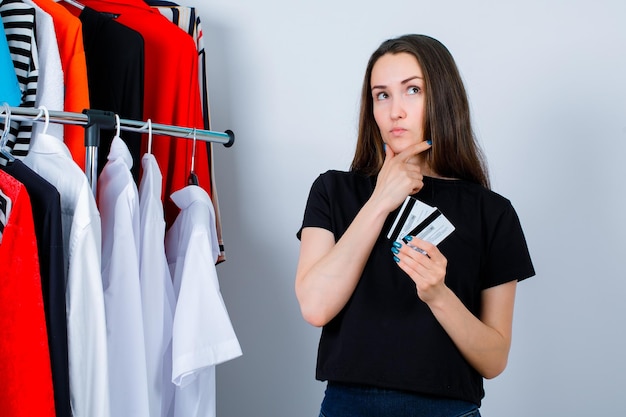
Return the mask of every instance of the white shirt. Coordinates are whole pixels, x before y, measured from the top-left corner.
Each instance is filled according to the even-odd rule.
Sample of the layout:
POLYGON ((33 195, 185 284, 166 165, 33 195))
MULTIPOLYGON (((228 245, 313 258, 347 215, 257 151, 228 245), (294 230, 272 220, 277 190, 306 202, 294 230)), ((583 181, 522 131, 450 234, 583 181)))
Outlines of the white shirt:
POLYGON ((57 188, 60 195, 66 280, 66 302, 70 391, 71 406, 74 417, 109 417, 109 387, 105 313, 101 273, 101 221, 94 197, 85 174, 73 160, 69 151, 65 144, 57 138, 46 134, 39 134, 32 137, 28 155, 23 159, 24 163, 57 188))
POLYGON ((177 299, 173 331, 173 366, 172 381, 176 384, 175 409, 175 417, 215 417, 215 365, 239 357, 242 353, 221 295, 215 264, 219 255, 213 205, 206 191, 197 186, 190 185, 172 194, 171 198, 181 210, 173 224, 166 234, 165 248, 177 299))
POLYGON ((140 224, 141 233, 140 246, 140 279, 144 324, 150 409, 150 416, 155 417, 167 417, 173 415, 174 385, 171 381, 172 366, 171 347, 173 316, 175 301, 173 286, 165 254, 164 240, 165 236, 165 225, 163 205, 161 200, 162 188, 162 176, 155 157, 151 154, 145 154, 142 159, 143 172, 139 188, 140 224))
POLYGON ((132 157, 125 143, 117 135, 112 141, 108 159, 98 179, 98 196, 97 200, 102 220, 102 277, 107 325, 110 385, 111 413, 113 417, 122 416, 149 417, 146 361, 139 275, 139 205, 138 192, 130 171, 132 164, 132 157))
MULTIPOLYGON (((36 37, 38 53, 39 67, 39 74, 37 84, 37 89, 35 103, 35 107, 44 106, 49 110, 60 111, 64 111, 64 92, 65 90, 62 66, 56 34, 52 17, 38 6, 31 0, 23 0, 25 3, 34 7, 36 14, 36 37)), ((52 123, 48 127, 46 133, 61 139, 63 138, 63 125, 52 123)), ((32 136, 35 136, 39 132, 43 132, 43 124, 39 123, 33 123, 32 136)))

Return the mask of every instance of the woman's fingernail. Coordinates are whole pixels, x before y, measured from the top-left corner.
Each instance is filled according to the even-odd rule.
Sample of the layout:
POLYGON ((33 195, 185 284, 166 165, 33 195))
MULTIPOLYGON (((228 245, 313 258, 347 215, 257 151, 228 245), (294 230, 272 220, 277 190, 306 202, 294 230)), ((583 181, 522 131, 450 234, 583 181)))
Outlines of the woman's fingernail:
POLYGON ((391 250, 394 254, 398 254, 399 253, 399 249, 395 247, 392 247, 391 250))
POLYGON ((432 145, 432 140, 428 139, 430 140, 426 140, 426 141, 428 145, 432 145))
POLYGON ((402 246, 399 242, 395 241, 394 240, 393 245, 394 247, 399 248, 402 246))
POLYGON ((408 235, 406 236, 402 239, 403 241, 408 242, 412 240, 412 236, 408 235))
POLYGON ((400 259, 396 256, 393 256, 393 260, 397 263, 399 263, 400 259))

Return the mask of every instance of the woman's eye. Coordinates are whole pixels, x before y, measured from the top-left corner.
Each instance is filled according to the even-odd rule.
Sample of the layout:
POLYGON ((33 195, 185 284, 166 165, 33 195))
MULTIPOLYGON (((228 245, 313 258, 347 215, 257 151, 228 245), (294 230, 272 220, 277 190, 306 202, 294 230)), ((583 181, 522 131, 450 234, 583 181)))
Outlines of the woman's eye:
POLYGON ((409 86, 408 93, 411 94, 417 94, 422 90, 418 87, 414 86, 410 87, 409 86))
POLYGON ((383 100, 387 98, 389 98, 388 97, 387 93, 383 92, 380 92, 375 95, 375 97, 378 101, 383 100))

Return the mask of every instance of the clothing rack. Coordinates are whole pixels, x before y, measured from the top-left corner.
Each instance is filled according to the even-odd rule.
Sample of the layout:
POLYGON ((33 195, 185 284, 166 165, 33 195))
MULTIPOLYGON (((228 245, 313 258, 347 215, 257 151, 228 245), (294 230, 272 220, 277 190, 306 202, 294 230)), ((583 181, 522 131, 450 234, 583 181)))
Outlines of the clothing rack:
MULTIPOLYGON (((100 129, 117 129, 127 131, 152 133, 152 135, 162 135, 224 144, 225 148, 234 145, 234 133, 230 130, 222 132, 148 122, 119 118, 114 112, 91 109, 85 109, 82 113, 48 110, 37 108, 9 107, 10 120, 44 122, 85 126, 85 137, 86 157, 85 170, 94 195, 96 190, 97 170, 97 156, 100 134, 100 129)), ((0 114, 4 115, 6 107, 0 107, 0 114)))

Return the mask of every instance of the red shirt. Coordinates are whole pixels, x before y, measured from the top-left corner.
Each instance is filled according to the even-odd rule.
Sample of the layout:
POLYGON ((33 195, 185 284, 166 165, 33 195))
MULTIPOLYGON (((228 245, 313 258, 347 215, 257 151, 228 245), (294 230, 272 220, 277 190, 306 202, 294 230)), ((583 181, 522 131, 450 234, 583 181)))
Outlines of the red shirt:
POLYGON ((54 417, 55 413, 50 358, 49 353, 36 240, 30 200, 24 185, 0 169, 0 187, 5 195, 9 197, 12 203, 10 214, 0 242, 0 327, 2 334, 0 341, 0 374, 4 380, 0 390, 0 408, 2 416, 21 417, 54 417))

